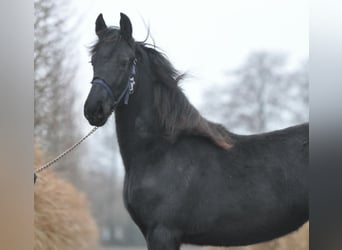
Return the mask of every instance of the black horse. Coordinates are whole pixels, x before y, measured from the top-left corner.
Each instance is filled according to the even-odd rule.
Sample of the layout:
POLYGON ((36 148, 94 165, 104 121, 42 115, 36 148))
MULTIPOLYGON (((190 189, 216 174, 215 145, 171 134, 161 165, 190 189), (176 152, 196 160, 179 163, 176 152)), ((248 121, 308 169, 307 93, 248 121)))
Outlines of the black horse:
POLYGON ((286 234, 295 230, 308 220, 308 123, 273 132, 247 136, 236 135, 226 130, 222 125, 213 123, 203 118, 189 102, 178 86, 178 82, 182 78, 164 56, 154 48, 143 42, 136 42, 132 37, 132 27, 129 18, 121 12, 120 27, 107 27, 100 13, 96 21, 96 33, 99 39, 92 49, 92 62, 94 73, 93 85, 84 106, 84 114, 91 125, 102 126, 114 109, 118 141, 125 168, 124 199, 126 207, 143 234, 150 250, 177 250, 182 243, 202 245, 234 246, 251 244, 269 240, 286 234))

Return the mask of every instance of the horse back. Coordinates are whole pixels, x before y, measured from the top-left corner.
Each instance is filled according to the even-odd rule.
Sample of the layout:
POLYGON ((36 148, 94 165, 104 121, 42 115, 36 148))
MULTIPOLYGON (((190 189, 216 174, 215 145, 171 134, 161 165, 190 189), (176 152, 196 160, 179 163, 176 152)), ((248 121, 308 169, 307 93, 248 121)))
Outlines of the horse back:
POLYGON ((201 225, 204 232, 195 236, 191 236, 186 240, 200 244, 206 242, 234 245, 249 244, 270 240, 295 230, 308 220, 308 182, 309 130, 308 123, 259 135, 243 136, 233 135, 234 145, 229 151, 220 150, 206 149, 206 153, 199 154, 198 168, 200 169, 194 178, 193 189, 187 194, 197 200, 196 208, 191 211, 193 221, 197 226, 201 225))

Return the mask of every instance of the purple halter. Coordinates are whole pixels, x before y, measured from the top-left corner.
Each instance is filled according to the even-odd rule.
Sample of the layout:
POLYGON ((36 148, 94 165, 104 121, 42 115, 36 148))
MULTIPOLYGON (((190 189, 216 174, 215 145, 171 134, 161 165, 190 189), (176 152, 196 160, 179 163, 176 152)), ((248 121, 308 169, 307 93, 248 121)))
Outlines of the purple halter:
POLYGON ((129 97, 132 93, 133 95, 135 82, 136 68, 137 59, 134 59, 130 75, 126 86, 117 99, 115 99, 114 95, 110 87, 103 79, 99 78, 94 78, 91 83, 99 85, 105 89, 110 96, 113 103, 112 107, 114 108, 119 104, 123 97, 124 99, 124 104, 127 105, 128 103, 129 97))

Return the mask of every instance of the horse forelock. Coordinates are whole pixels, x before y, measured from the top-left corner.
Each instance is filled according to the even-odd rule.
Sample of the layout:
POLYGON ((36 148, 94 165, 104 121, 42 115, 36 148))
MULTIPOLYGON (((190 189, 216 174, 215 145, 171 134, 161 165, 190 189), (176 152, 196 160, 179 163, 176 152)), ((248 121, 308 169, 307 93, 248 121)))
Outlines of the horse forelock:
POLYGON ((101 32, 98 38, 94 44, 90 46, 89 50, 91 55, 95 54, 102 42, 109 42, 114 44, 118 42, 120 38, 120 31, 119 27, 113 26, 111 26, 101 32))

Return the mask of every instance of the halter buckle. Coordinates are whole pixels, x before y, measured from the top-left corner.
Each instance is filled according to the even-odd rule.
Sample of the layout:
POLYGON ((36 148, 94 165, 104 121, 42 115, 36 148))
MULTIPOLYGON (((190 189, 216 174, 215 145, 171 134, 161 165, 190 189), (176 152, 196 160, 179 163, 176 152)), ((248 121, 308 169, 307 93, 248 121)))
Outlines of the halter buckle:
POLYGON ((132 67, 131 72, 131 76, 129 78, 129 93, 132 94, 134 93, 135 77, 136 72, 136 68, 135 68, 136 66, 137 60, 138 59, 134 58, 132 67))
POLYGON ((129 85, 130 83, 129 90, 130 94, 133 94, 134 93, 134 89, 135 81, 134 76, 131 76, 129 80, 129 85))

